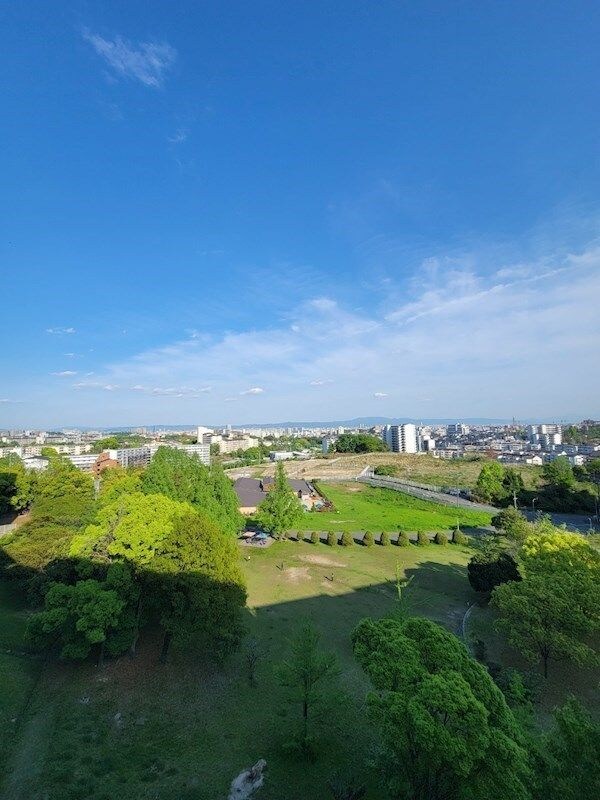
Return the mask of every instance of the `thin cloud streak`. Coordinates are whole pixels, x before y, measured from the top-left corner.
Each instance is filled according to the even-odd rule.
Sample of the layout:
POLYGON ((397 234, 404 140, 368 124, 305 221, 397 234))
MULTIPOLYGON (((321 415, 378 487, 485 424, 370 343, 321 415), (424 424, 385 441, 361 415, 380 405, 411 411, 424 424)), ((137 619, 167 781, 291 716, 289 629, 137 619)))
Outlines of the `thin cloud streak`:
POLYGON ((166 43, 143 42, 133 43, 119 36, 111 40, 104 38, 85 29, 82 34, 83 38, 91 44, 95 51, 105 62, 117 76, 136 80, 149 87, 160 88, 164 85, 165 74, 173 65, 177 57, 177 51, 170 45, 166 43))

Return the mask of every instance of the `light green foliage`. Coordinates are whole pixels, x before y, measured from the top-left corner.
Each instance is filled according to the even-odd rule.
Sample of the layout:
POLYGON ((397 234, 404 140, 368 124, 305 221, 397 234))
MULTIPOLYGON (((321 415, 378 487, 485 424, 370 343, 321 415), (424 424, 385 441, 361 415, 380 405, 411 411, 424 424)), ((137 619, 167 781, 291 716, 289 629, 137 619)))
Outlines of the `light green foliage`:
POLYGON ((327 545, 330 546, 336 546, 338 542, 338 537, 337 533, 333 531, 329 531, 327 534, 327 545))
POLYGON ((83 534, 75 537, 70 550, 72 556, 91 556, 99 558, 125 558, 138 566, 144 566, 154 558, 162 542, 172 531, 175 519, 189 512, 190 508, 189 504, 176 502, 161 494, 154 495, 138 493, 124 494, 99 509, 95 523, 87 527, 83 534))
POLYGON ((566 800, 597 797, 600 786, 600 723, 591 717, 573 697, 561 708, 555 710, 553 726, 542 736, 538 753, 537 777, 534 794, 535 800, 548 800, 548 798, 560 798, 566 800))
POLYGON ((500 612, 498 628, 506 634, 510 642, 530 661, 542 660, 545 676, 547 676, 549 660, 567 658, 580 664, 596 661, 598 656, 593 647, 591 636, 600 629, 600 554, 579 535, 558 531, 543 531, 526 538, 520 553, 523 581, 504 584, 495 588, 491 602, 500 612))
POLYGON ((314 755, 315 718, 319 710, 325 703, 332 683, 339 675, 339 667, 336 657, 319 649, 319 633, 309 624, 304 624, 299 630, 290 644, 290 657, 275 667, 276 680, 288 691, 290 703, 299 708, 301 725, 299 732, 294 738, 302 752, 308 756, 314 755))
POLYGON ((381 766, 387 781, 389 796, 410 798, 414 800, 442 800, 450 797, 459 800, 528 800, 528 760, 520 729, 502 694, 485 668, 473 659, 459 640, 440 626, 422 618, 394 619, 362 620, 352 635, 355 656, 371 680, 375 690, 367 699, 380 731, 384 752, 381 766))
POLYGON ((57 642, 61 644, 61 654, 62 658, 81 659, 87 657, 93 645, 105 642, 109 630, 118 627, 125 604, 115 590, 106 588, 96 580, 90 579, 71 585, 59 583, 51 585, 45 597, 45 610, 32 616, 29 621, 27 629, 27 637, 36 647, 45 647, 57 642))
POLYGON ((45 519, 69 526, 78 527, 84 526, 91 520, 94 510, 94 492, 92 476, 77 469, 66 459, 59 456, 51 460, 47 470, 40 474, 37 478, 32 513, 38 519, 45 519))
POLYGON ((443 532, 437 532, 435 535, 434 540, 436 544, 444 546, 448 544, 448 539, 447 535, 443 532))
POLYGON ((141 474, 136 471, 128 471, 121 468, 106 469, 102 474, 101 478, 99 500, 100 504, 106 505, 112 502, 122 495, 141 492, 141 474))
POLYGON ((367 547, 370 547, 374 545, 374 537, 372 532, 371 531, 367 531, 364 535, 363 540, 363 545, 367 547))
POLYGON ((498 462, 491 461, 484 463, 478 477, 475 489, 477 496, 482 500, 489 502, 497 502, 505 496, 506 492, 503 483, 505 475, 504 467, 498 462))
POLYGON ((311 543, 314 544, 319 544, 320 542, 320 535, 318 531, 313 531, 311 534, 311 543))
POLYGON ((417 545, 420 546, 428 546, 430 543, 430 539, 427 533, 420 531, 417 536, 417 545))
POLYGON ((388 532, 385 531, 381 533, 380 542, 381 546, 389 546, 391 543, 390 536, 388 532))
POLYGON ((160 447, 142 477, 142 490, 148 494, 161 494, 173 500, 190 503, 199 511, 219 524, 224 530, 232 535, 236 535, 243 527, 243 519, 239 511, 238 500, 231 482, 219 466, 206 467, 197 457, 173 448, 160 447))
POLYGON ((278 538, 284 535, 289 529, 294 527, 302 518, 303 510, 298 498, 287 482, 283 464, 278 463, 276 467, 274 483, 259 507, 257 513, 257 520, 260 526, 278 538))

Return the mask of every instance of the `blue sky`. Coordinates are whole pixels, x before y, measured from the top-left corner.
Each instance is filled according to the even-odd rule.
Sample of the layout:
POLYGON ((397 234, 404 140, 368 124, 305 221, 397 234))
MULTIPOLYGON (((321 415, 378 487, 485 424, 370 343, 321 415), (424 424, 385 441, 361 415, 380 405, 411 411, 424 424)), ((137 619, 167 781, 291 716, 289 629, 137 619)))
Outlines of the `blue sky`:
POLYGON ((600 11, 594 2, 263 2, 37 2, 5 4, 0 12, 3 119, 0 135, 0 209, 1 333, 0 426, 29 426, 249 422, 361 416, 577 418, 600 415, 600 46, 600 11))

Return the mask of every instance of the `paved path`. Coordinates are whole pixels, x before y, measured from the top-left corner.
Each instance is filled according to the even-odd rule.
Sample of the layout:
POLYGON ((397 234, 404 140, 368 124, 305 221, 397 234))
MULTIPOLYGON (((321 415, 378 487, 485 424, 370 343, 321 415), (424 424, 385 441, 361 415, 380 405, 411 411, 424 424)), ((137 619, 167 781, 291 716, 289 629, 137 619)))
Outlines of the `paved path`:
MULTIPOLYGON (((600 532, 600 523, 591 515, 572 514, 553 512, 535 512, 535 519, 542 514, 549 514, 553 524, 559 526, 564 524, 570 530, 575 532, 584 533, 596 532, 600 532), (590 524, 592 528, 590 532, 590 524)), ((529 521, 534 521, 534 515, 531 510, 521 509, 529 521)))

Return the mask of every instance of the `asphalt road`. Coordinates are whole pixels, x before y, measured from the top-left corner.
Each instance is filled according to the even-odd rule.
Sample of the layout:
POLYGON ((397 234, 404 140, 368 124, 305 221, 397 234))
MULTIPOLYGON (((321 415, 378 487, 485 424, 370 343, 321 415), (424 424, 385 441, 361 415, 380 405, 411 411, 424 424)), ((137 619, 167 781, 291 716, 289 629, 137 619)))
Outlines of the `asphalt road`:
MULTIPOLYGON (((570 530, 581 533, 600 532, 600 523, 593 516, 587 515, 547 512, 542 512, 549 515, 554 525, 565 525, 570 530)), ((529 510, 521 510, 530 522, 534 520, 534 514, 529 510)), ((536 512, 535 517, 539 516, 541 512, 536 512)))

